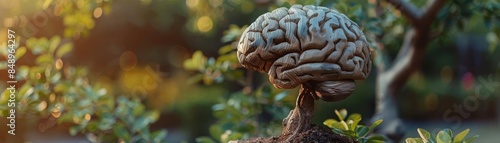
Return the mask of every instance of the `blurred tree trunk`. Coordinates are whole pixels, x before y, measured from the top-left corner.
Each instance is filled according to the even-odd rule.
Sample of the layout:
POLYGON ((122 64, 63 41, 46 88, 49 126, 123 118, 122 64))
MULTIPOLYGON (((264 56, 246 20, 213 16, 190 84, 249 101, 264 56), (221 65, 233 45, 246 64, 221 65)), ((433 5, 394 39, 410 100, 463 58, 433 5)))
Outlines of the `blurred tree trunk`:
MULTIPOLYGON (((397 109, 395 98, 401 88, 406 82, 409 76, 421 66, 423 59, 426 47, 433 38, 431 30, 431 25, 440 9, 444 6, 447 0, 429 0, 423 9, 418 8, 409 1, 401 0, 384 0, 401 12, 402 16, 408 20, 412 27, 406 32, 403 43, 395 59, 390 63, 386 55, 382 52, 384 49, 383 44, 376 42, 381 46, 376 56, 381 56, 384 62, 376 64, 378 73, 376 81, 376 107, 374 119, 384 119, 384 121, 380 128, 379 132, 386 135, 395 141, 402 139, 403 132, 397 109)), ((380 9, 380 2, 377 2, 379 6, 380 9)))

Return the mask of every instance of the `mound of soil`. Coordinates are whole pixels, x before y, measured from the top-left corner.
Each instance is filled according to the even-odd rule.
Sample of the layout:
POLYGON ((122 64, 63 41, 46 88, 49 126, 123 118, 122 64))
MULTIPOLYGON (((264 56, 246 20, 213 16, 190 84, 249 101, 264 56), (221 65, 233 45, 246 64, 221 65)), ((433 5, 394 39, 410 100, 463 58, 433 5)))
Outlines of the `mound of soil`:
MULTIPOLYGON (((327 127, 319 126, 313 124, 310 126, 312 127, 307 130, 299 134, 293 139, 292 143, 351 143, 350 139, 349 139, 344 136, 335 133, 328 128, 327 127)), ((261 138, 263 137, 256 138, 252 138, 250 139, 237 141, 237 143, 285 143, 288 136, 277 136, 279 137, 261 138)))

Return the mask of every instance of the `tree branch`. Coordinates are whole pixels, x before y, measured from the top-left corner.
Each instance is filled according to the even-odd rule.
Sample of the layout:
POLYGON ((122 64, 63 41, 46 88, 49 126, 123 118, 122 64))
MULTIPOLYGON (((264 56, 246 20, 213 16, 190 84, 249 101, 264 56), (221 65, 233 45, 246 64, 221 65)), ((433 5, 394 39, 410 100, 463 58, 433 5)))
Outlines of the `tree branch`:
POLYGON ((424 23, 429 23, 429 25, 431 24, 433 19, 434 19, 437 14, 442 8, 446 2, 448 0, 429 0, 426 5, 426 7, 423 14, 422 21, 424 23))
MULTIPOLYGON (((409 30, 406 35, 402 46, 399 54, 403 55, 405 56, 400 56, 400 59, 397 59, 389 70, 385 74, 389 76, 388 78, 389 86, 392 90, 398 90, 405 82, 408 78, 413 72, 415 70, 419 68, 423 60, 424 55, 425 51, 425 47, 428 43, 428 39, 424 36, 420 35, 420 33, 414 28, 409 30)), ((392 92, 398 92, 394 91, 392 92)))
POLYGON ((405 17, 409 19, 413 26, 419 25, 419 21, 421 18, 423 14, 421 10, 411 3, 407 1, 401 0, 385 0, 392 5, 401 12, 404 16, 405 17))
MULTIPOLYGON (((416 23, 412 23, 415 28, 410 29, 406 34, 402 45, 392 65, 389 69, 385 74, 389 75, 389 86, 396 89, 404 83, 412 72, 420 66, 424 56, 425 48, 430 40, 433 40, 428 38, 430 35, 430 26, 435 18, 439 10, 443 7, 446 0, 429 0, 425 9, 422 16, 417 19, 416 23)), ((396 0, 386 0, 388 1, 406 3, 413 6, 412 4, 404 1, 396 0)), ((403 13, 403 9, 399 8, 398 9, 403 13)))

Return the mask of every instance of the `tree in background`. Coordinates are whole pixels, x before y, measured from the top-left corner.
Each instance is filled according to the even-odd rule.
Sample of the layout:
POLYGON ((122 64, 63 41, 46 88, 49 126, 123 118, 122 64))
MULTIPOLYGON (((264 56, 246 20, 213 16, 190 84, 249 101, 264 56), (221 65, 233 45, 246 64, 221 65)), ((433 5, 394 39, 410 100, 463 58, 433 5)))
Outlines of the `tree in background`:
MULTIPOLYGON (((379 1, 375 1, 376 9, 376 15, 380 16, 384 14, 384 8, 389 4, 394 7, 407 22, 410 26, 406 29, 402 43, 398 53, 392 61, 388 56, 385 47, 386 43, 382 40, 386 34, 382 33, 377 35, 376 38, 370 39, 376 44, 377 50, 377 56, 374 58, 380 62, 375 62, 378 72, 376 82, 376 106, 374 119, 384 119, 385 124, 382 124, 382 128, 379 132, 387 135, 396 141, 403 137, 404 132, 401 128, 399 117, 398 108, 395 98, 407 81, 410 75, 421 68, 426 49, 430 43, 448 35, 442 34, 458 26, 467 20, 475 14, 483 16, 486 24, 496 21, 500 16, 492 12, 500 10, 498 3, 488 2, 453 0, 455 1, 439 0, 428 0, 422 8, 418 8, 414 3, 421 3, 421 1, 416 2, 400 0, 385 0, 386 3, 379 1), (472 14, 467 14, 462 11, 472 10, 472 14), (456 8, 463 8, 457 12, 456 8)), ((485 25, 497 34, 500 32, 496 25, 485 25)))

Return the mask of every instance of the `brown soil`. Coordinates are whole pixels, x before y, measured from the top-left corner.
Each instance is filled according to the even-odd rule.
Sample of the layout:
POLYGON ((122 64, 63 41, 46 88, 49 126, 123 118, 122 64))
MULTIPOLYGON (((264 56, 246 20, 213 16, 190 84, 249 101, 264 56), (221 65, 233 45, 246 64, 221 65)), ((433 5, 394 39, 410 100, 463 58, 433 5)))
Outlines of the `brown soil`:
MULTIPOLYGON (((321 126, 314 125, 312 124, 310 129, 300 133, 293 139, 292 143, 351 143, 350 139, 349 139, 344 136, 337 134, 333 132, 329 128, 321 126)), ((264 138, 261 137, 238 141, 238 143, 283 143, 288 142, 285 140, 289 137, 285 136, 280 136, 276 137, 264 138)))

